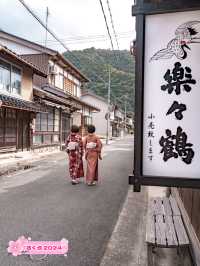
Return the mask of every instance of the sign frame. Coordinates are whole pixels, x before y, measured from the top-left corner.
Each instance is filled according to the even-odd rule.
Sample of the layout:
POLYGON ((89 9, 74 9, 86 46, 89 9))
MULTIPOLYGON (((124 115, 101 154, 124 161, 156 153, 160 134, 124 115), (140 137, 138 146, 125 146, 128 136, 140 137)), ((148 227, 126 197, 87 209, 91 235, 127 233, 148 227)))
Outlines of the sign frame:
POLYGON ((136 61, 135 74, 135 122, 134 155, 134 166, 133 175, 129 175, 129 184, 133 186, 135 192, 141 192, 141 185, 154 186, 178 187, 189 188, 200 188, 200 178, 192 178, 188 177, 152 176, 143 175, 143 132, 144 98, 144 65, 145 55, 144 57, 145 49, 145 23, 146 15, 150 15, 159 14, 179 12, 188 11, 195 11, 200 10, 200 1, 198 4, 196 0, 190 0, 190 3, 186 0, 178 0, 164 1, 164 3, 157 1, 157 3, 145 3, 144 0, 136 0, 136 4, 132 8, 132 15, 136 17, 136 53, 135 57, 136 61))

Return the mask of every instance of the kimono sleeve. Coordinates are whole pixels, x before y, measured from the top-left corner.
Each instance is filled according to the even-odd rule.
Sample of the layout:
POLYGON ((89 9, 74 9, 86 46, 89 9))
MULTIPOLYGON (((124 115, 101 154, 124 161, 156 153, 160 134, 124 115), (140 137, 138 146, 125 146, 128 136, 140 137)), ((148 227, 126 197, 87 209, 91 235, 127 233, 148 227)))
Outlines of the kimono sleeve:
POLYGON ((65 145, 67 147, 70 141, 70 135, 69 135, 66 140, 65 145))
POLYGON ((97 152, 100 153, 101 153, 102 147, 102 143, 99 137, 97 137, 97 152))
POLYGON ((83 156, 84 150, 84 140, 83 142, 82 137, 80 137, 79 141, 80 151, 83 156))
POLYGON ((66 140, 65 145, 67 153, 69 153, 68 145, 70 141, 70 135, 69 135, 66 140))
POLYGON ((87 141, 87 137, 84 137, 83 142, 82 140, 83 144, 83 149, 86 150, 87 141))

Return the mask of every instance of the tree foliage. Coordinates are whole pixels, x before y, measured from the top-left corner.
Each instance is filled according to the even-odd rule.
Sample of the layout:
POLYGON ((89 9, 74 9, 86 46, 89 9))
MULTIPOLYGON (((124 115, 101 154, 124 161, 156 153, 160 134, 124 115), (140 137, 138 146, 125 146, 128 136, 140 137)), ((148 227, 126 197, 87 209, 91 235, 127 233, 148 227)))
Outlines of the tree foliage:
POLYGON ((85 87, 95 92, 96 94, 107 98, 108 87, 96 76, 99 76, 108 83, 108 68, 110 65, 111 73, 111 101, 117 104, 124 110, 124 106, 125 98, 127 98, 127 110, 134 112, 134 90, 135 70, 135 66, 134 59, 127 50, 118 51, 114 51, 103 49, 87 48, 89 49, 79 50, 73 51, 73 54, 68 52, 64 53, 64 56, 86 75, 91 81, 85 87))

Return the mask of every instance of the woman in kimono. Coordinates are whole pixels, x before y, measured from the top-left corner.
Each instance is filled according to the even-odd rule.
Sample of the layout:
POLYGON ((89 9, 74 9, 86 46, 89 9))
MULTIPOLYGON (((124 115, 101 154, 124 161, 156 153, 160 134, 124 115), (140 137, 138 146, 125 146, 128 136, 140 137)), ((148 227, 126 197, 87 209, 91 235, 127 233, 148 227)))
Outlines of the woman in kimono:
POLYGON ((82 157, 83 155, 83 145, 82 138, 79 134, 79 127, 75 125, 74 124, 71 128, 71 132, 67 139, 66 144, 66 150, 69 156, 69 170, 72 184, 74 185, 79 183, 79 179, 84 176, 83 165, 82 157))
POLYGON ((85 138, 83 142, 83 146, 85 151, 85 158, 87 162, 87 166, 86 181, 88 185, 96 185, 96 184, 98 180, 98 159, 102 160, 101 153, 102 148, 102 144, 99 137, 95 135, 95 128, 93 125, 89 125, 87 129, 88 129, 88 134, 85 138))

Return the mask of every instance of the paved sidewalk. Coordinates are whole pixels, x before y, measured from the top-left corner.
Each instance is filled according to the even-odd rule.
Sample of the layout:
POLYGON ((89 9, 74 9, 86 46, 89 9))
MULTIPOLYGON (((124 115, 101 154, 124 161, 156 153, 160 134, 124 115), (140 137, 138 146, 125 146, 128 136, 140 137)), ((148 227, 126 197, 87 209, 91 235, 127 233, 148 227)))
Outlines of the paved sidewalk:
MULTIPOLYGON (((117 223, 111 237, 109 242, 105 253, 100 266, 148 266, 147 257, 147 247, 145 242, 146 226, 146 217, 148 200, 152 197, 158 196, 159 197, 165 196, 168 192, 167 188, 151 187, 144 187, 140 193, 134 193, 131 186, 127 195, 126 200, 124 204, 117 223)), ((185 257, 184 265, 182 265, 175 249, 157 249, 155 257, 154 266, 192 266, 190 259, 189 254, 185 257)))
POLYGON ((31 168, 32 164, 36 162, 44 159, 48 159, 49 156, 53 156, 56 154, 63 153, 59 150, 53 150, 55 151, 36 152, 30 151, 13 153, 5 154, 0 154, 0 176, 12 173, 13 172, 20 170, 31 168))
POLYGON ((145 241, 145 226, 147 206, 147 192, 144 188, 141 193, 132 193, 132 187, 130 187, 128 194, 117 223, 114 230, 101 263, 101 266, 127 266, 146 265, 147 257, 146 247, 144 243, 145 241))

